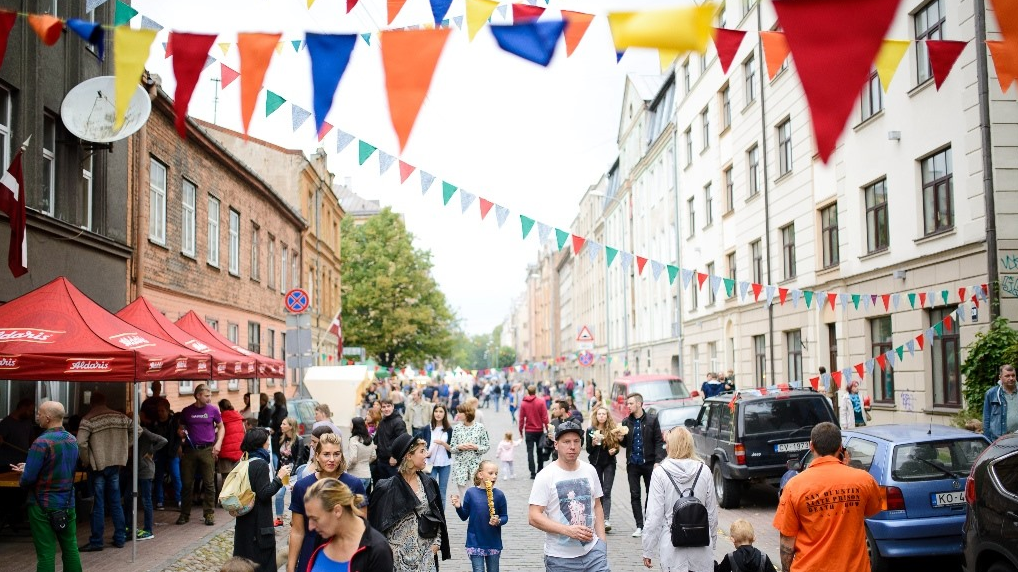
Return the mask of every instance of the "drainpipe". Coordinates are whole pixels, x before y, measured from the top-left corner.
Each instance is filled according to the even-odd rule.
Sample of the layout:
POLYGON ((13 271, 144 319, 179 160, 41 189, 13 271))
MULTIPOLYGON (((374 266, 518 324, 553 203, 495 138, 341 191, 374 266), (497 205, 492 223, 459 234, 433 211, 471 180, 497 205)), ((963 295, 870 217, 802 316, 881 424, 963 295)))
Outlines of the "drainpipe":
MULTIPOLYGON (((672 144, 673 166, 673 183, 674 205, 676 252, 676 266, 681 269, 682 234, 680 230, 680 200, 678 167, 679 163, 678 152, 678 133, 677 114, 678 104, 673 113, 673 135, 672 144)), ((681 277, 676 277, 676 339, 678 354, 677 364, 680 378, 684 377, 683 358, 683 338, 682 305, 683 299, 681 287, 681 277)))
MULTIPOLYGON (((765 255, 767 260, 766 271, 767 284, 773 284, 771 270, 771 221, 769 205, 769 182, 767 157, 769 156, 767 145, 767 128, 765 98, 765 72, 762 43, 758 35, 758 43, 759 49, 756 55, 760 88, 759 94, 761 110, 761 142, 763 177, 762 191, 763 195, 765 219, 765 233, 764 237, 765 255)), ((774 318, 773 303, 767 309, 768 317, 769 381, 775 382, 774 351, 774 318)), ((760 2, 756 2, 756 9, 758 30, 762 30, 762 16, 760 8, 760 2)))
POLYGON ((991 323, 1000 316, 1000 309, 997 250, 997 242, 993 172, 992 144, 988 87, 988 73, 986 41, 986 12, 984 0, 974 0, 976 62, 981 161, 985 216, 987 271, 989 303, 989 319, 991 323))

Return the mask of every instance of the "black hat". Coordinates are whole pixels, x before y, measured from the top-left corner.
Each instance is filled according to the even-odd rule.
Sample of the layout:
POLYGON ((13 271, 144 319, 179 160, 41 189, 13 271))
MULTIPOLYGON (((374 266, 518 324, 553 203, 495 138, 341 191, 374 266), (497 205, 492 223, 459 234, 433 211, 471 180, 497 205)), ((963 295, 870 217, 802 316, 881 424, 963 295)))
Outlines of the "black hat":
POLYGON ((580 425, 572 421, 564 421, 558 425, 555 434, 555 440, 558 441, 561 437, 563 435, 570 432, 575 433, 582 438, 583 434, 583 430, 580 425))
POLYGON ((415 440, 412 436, 406 433, 403 433, 396 437, 393 441, 390 449, 392 457, 396 459, 398 465, 409 452, 415 440))

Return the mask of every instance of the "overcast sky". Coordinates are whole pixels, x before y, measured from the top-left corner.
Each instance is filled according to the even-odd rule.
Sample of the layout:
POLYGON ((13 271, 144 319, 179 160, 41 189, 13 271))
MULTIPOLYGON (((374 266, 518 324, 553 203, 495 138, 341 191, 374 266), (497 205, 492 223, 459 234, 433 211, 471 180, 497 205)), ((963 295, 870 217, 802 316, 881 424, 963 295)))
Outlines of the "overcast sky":
MULTIPOLYGON (((551 65, 545 69, 500 50, 486 27, 469 43, 466 31, 453 30, 402 159, 438 177, 434 187, 423 197, 416 172, 401 186, 396 165, 380 178, 377 154, 359 167, 356 143, 337 155, 335 131, 321 143, 329 155, 329 166, 340 182, 349 176, 354 191, 403 213, 418 248, 431 250, 435 277, 468 334, 490 332, 509 312, 511 301, 523 291, 526 265, 537 259, 537 231, 522 242, 518 213, 567 229, 575 216, 578 199, 609 167, 617 155, 616 139, 625 73, 657 73, 657 54, 632 50, 616 65, 607 20, 596 18, 576 51, 567 60, 562 42, 551 65), (507 207, 514 213, 499 231, 493 211, 482 224, 476 203, 462 215, 457 194, 446 208, 442 204, 441 179, 507 207)), ((219 34, 218 42, 235 42, 237 32, 282 32, 284 41, 302 39, 304 32, 344 33, 376 31, 385 26, 385 1, 362 0, 349 16, 345 14, 345 0, 316 0, 309 10, 305 0, 133 0, 133 7, 164 26, 151 53, 148 68, 164 77, 164 88, 173 95, 172 60, 162 57, 168 30, 219 34)), ((358 41, 349 66, 341 81, 328 122, 396 156, 399 145, 390 122, 379 47, 358 41)), ((308 52, 288 48, 274 57, 263 86, 305 109, 312 110, 308 52)), ((220 92, 214 119, 213 110, 220 62, 204 70, 190 105, 190 115, 240 131, 239 80, 220 92)), ((263 92, 252 120, 250 134, 285 147, 313 151, 318 145, 312 117, 294 133, 289 102, 266 119, 263 92)), ((428 0, 409 0, 393 24, 394 28, 427 22, 431 16, 428 0)), ((568 9, 604 15, 609 0, 553 1, 549 10, 568 9)), ((240 67, 235 45, 225 56, 217 46, 210 53, 237 71, 240 67)), ((676 0, 618 1, 615 6, 675 4, 676 0)), ((454 0, 449 16, 464 15, 464 0, 454 0)))

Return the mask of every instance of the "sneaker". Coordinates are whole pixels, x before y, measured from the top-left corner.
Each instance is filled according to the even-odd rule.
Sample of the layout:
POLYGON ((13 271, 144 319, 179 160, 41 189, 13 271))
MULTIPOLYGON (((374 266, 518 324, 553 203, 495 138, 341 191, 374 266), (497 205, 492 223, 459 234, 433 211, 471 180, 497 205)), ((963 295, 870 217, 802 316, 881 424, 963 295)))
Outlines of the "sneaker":
POLYGON ((606 533, 611 531, 612 528, 609 520, 606 520, 605 523, 605 531, 606 533))
POLYGON ((157 510, 161 511, 165 510, 165 506, 164 503, 160 502, 155 504, 155 510, 157 510))
POLYGON ((155 535, 148 531, 143 530, 139 530, 136 539, 140 541, 153 539, 155 535))
POLYGON ((179 518, 175 521, 177 525, 181 525, 185 524, 189 522, 189 517, 183 514, 181 514, 179 518))
POLYGON ((204 518, 204 524, 208 526, 212 526, 215 524, 213 515, 206 515, 204 518))
POLYGON ((278 517, 277 516, 274 520, 274 527, 279 527, 283 526, 283 522, 282 518, 278 517))
POLYGON ((637 538, 642 537, 642 527, 637 527, 631 536, 634 538, 637 538))

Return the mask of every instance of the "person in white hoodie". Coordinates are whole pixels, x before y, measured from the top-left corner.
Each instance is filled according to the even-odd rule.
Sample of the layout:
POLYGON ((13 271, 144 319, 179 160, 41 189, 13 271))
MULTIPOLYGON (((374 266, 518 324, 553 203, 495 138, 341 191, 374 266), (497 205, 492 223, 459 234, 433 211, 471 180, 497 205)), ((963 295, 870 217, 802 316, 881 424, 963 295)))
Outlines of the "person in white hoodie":
POLYGON ((647 504, 645 522, 642 539, 643 564, 650 569, 653 559, 659 559, 662 572, 712 572, 714 568, 714 550, 717 544, 718 510, 710 468, 696 456, 692 435, 686 428, 680 426, 671 430, 666 437, 667 458, 653 470, 647 504), (701 501, 707 509, 710 533, 710 546, 673 548, 670 532, 672 509, 680 494, 676 486, 684 490, 691 488, 695 497, 701 501))

